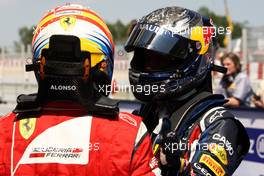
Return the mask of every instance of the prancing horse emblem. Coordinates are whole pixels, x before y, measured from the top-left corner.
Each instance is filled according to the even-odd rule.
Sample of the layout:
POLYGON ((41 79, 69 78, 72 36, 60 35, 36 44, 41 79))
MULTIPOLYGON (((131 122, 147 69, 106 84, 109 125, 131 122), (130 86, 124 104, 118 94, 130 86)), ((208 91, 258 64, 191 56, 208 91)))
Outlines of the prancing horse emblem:
POLYGON ((67 17, 62 17, 60 20, 60 24, 62 28, 66 31, 71 31, 75 25, 76 21, 76 17, 72 16, 65 16, 67 17))
POLYGON ((21 135, 24 139, 28 139, 33 133, 35 129, 36 123, 36 118, 25 118, 27 119, 23 119, 19 121, 19 130, 21 135))

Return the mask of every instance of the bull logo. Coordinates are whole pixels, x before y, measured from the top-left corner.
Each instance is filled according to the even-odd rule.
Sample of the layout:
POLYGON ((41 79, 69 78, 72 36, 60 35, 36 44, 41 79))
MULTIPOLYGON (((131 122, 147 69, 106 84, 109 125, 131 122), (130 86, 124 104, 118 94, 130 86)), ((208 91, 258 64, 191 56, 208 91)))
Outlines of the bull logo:
POLYGON ((212 39, 212 38, 215 34, 215 29, 212 27, 208 27, 196 26, 198 27, 193 27, 191 30, 190 39, 193 40, 200 42, 201 47, 199 53, 197 53, 201 55, 204 54, 208 51, 210 43, 212 39))

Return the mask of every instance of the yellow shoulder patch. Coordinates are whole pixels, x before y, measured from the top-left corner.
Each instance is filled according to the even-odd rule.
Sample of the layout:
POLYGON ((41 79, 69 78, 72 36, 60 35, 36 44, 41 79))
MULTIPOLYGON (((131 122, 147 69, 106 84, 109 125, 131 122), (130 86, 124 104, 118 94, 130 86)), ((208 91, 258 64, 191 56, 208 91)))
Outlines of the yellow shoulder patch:
POLYGON ((22 137, 27 140, 27 138, 28 140, 33 133, 34 133, 36 124, 36 118, 25 118, 27 119, 23 119, 19 121, 19 130, 22 137))
POLYGON ((210 144, 209 147, 209 151, 213 154, 225 165, 227 165, 228 164, 227 153, 224 147, 214 143, 215 144, 210 144))

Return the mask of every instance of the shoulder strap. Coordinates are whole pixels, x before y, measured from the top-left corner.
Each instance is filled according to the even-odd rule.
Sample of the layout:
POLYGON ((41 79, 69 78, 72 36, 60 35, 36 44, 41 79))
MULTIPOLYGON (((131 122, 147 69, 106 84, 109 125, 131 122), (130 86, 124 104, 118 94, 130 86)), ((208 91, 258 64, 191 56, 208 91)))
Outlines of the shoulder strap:
POLYGON ((196 117, 198 117, 208 109, 208 108, 222 105, 226 102, 223 96, 221 95, 213 94, 209 92, 202 92, 194 97, 189 101, 187 102, 173 113, 171 117, 172 129, 174 129, 174 131, 178 131, 180 127, 188 121, 188 123, 192 123, 197 120, 196 117))
POLYGON ((170 121, 171 119, 171 125, 174 130, 174 131, 178 131, 177 130, 179 126, 183 120, 184 116, 190 111, 190 109, 200 101, 205 98, 211 96, 209 95, 213 95, 209 92, 202 92, 187 102, 173 113, 171 116, 170 121))
POLYGON ((81 103, 87 110, 89 112, 93 115, 100 116, 98 117, 103 117, 113 119, 117 118, 117 117, 119 113, 119 108, 118 106, 119 102, 118 100, 114 100, 104 96, 102 96, 93 104, 92 102, 88 103, 87 103, 88 101, 83 100, 83 102, 81 103))
POLYGON ((12 111, 15 113, 30 113, 39 112, 41 111, 41 107, 37 99, 37 94, 30 94, 28 95, 22 94, 17 97, 17 104, 14 110, 12 111))
MULTIPOLYGON (((118 105, 119 101, 107 98, 108 97, 102 96, 100 98, 95 101, 87 100, 83 99, 79 100, 80 104, 87 109, 88 113, 89 113, 96 116, 114 119, 118 116, 119 112, 119 108, 118 105)), ((35 115, 39 114, 42 111, 43 103, 40 102, 37 94, 33 94, 25 95, 23 94, 18 96, 17 100, 17 104, 13 112, 19 115, 19 116, 23 115, 24 116, 35 115)))

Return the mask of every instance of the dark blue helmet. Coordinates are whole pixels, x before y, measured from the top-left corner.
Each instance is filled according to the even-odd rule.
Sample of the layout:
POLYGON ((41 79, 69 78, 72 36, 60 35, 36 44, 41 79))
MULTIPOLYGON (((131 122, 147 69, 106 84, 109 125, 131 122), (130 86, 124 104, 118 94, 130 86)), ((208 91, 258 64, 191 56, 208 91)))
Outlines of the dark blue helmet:
POLYGON ((131 62, 131 67, 129 71, 129 77, 131 85, 135 87, 133 92, 136 98, 142 101, 161 100, 165 100, 172 99, 183 96, 194 89, 202 83, 206 77, 210 73, 213 62, 213 56, 215 48, 214 35, 215 37, 215 28, 214 28, 211 20, 202 16, 198 13, 181 7, 168 7, 153 11, 139 20, 133 29, 125 46, 126 51, 129 52, 134 51, 134 55, 131 62), (147 86, 150 91, 144 91, 147 86), (137 89, 140 85, 141 89, 137 89))

